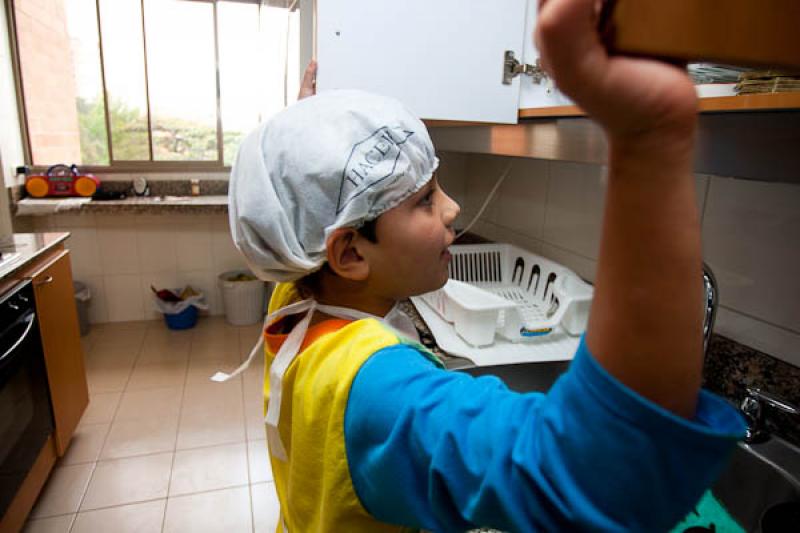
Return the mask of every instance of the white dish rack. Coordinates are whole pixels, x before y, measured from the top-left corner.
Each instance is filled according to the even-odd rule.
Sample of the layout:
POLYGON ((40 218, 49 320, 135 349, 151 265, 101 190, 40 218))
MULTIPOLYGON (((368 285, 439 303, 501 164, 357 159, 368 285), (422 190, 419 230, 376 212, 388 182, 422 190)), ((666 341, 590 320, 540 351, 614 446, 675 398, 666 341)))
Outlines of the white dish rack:
POLYGON ((470 345, 476 347, 488 346, 494 343, 496 334, 513 343, 527 342, 551 334, 559 328, 569 335, 577 336, 585 331, 594 289, 570 270, 555 262, 508 244, 486 244, 482 245, 451 245, 450 281, 441 289, 422 295, 421 299, 440 315, 444 321, 451 324, 457 334, 470 345))

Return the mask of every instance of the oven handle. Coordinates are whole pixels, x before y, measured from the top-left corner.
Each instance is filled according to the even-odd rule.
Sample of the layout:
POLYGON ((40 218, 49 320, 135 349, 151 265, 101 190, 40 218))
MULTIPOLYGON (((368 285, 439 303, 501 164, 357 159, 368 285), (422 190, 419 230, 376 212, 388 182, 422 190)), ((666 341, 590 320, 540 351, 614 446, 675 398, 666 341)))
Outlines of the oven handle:
POLYGON ((2 363, 21 343, 25 341, 34 325, 36 316, 35 312, 31 312, 17 321, 27 321, 28 324, 24 332, 20 337, 0 358, 0 363, 2 363))

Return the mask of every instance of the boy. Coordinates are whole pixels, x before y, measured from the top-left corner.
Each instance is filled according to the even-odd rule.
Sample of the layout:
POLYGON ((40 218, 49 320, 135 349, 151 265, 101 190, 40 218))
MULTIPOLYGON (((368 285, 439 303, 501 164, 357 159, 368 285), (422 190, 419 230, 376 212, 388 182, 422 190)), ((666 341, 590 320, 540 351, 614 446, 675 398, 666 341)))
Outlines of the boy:
POLYGON ((700 390, 702 333, 700 241, 691 168, 696 106, 693 86, 678 68, 648 60, 608 57, 595 32, 595 0, 550 0, 542 3, 536 38, 545 64, 561 88, 605 127, 610 145, 608 193, 594 300, 588 330, 570 368, 547 394, 513 394, 497 380, 448 372, 414 340, 395 305, 399 299, 436 289, 445 283, 457 206, 437 185, 434 174, 438 162, 424 126, 394 100, 356 92, 335 92, 308 98, 276 116, 243 141, 231 178, 231 217, 234 239, 253 269, 267 280, 282 281, 270 302, 271 321, 266 330, 268 376, 265 383, 267 433, 275 482, 281 505, 281 531, 399 531, 404 528, 456 531, 488 526, 510 531, 662 531, 676 525, 716 477, 744 428, 740 416, 721 400, 700 390))

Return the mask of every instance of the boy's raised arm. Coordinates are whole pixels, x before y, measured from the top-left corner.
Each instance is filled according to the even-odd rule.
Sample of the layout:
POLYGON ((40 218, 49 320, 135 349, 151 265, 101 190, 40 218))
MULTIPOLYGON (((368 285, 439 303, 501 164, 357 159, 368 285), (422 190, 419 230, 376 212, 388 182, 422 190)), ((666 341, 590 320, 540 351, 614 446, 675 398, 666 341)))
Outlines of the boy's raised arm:
POLYGON ((545 68, 552 74, 558 86, 604 127, 610 144, 608 186, 594 298, 587 334, 588 347, 600 364, 620 381, 647 398, 684 417, 693 417, 701 380, 702 360, 702 266, 699 219, 696 207, 692 169, 697 110, 695 90, 683 69, 654 60, 608 56, 596 32, 597 0, 541 0, 536 38, 545 68))

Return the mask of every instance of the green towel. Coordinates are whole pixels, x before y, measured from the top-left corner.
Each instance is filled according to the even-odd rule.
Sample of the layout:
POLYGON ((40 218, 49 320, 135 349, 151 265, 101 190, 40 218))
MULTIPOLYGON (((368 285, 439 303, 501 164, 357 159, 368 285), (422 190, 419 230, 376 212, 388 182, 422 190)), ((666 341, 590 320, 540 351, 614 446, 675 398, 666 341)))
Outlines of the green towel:
POLYGON ((735 521, 724 507, 712 494, 710 490, 705 493, 692 512, 671 531, 671 533, 682 533, 686 530, 692 527, 706 528, 717 533, 745 533, 745 530, 738 524, 735 521), (714 527, 711 529, 712 523, 714 527))

